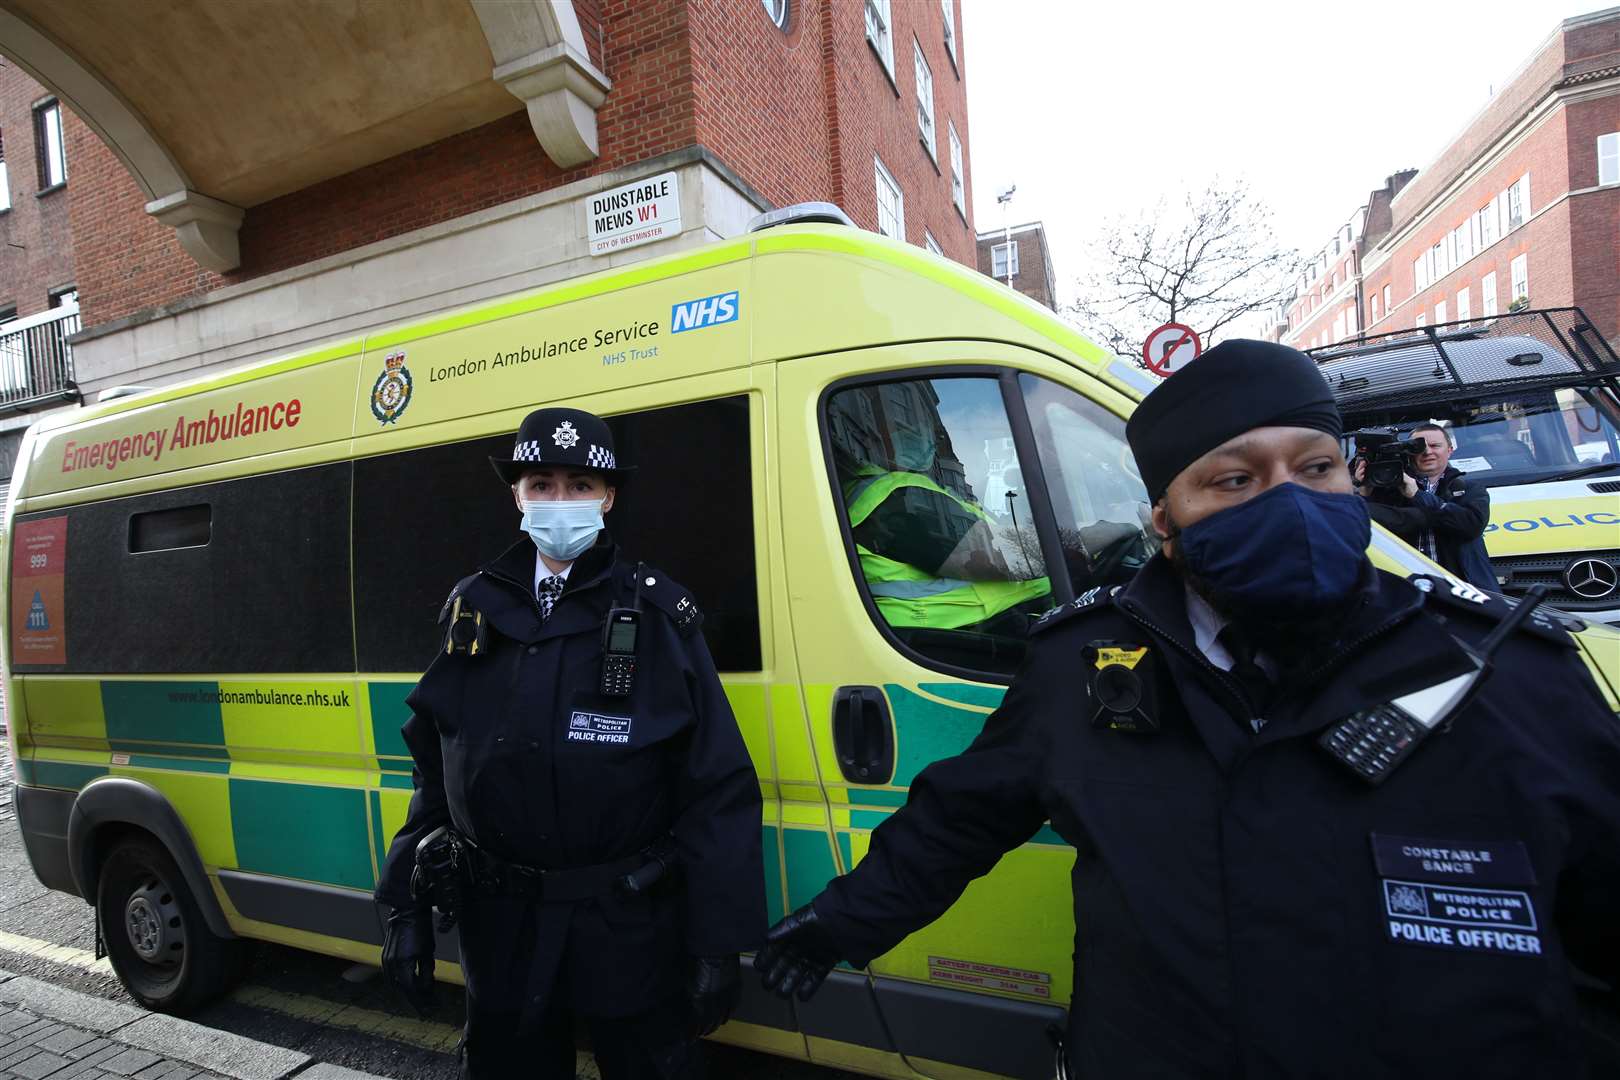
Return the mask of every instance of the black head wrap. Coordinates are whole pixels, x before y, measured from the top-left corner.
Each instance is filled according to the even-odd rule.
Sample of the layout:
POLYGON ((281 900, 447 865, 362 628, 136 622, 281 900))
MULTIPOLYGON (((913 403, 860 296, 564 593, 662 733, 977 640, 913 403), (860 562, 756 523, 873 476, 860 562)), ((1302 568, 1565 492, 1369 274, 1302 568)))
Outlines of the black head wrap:
POLYGON ((1295 426, 1319 430, 1338 438, 1342 433, 1342 420, 1329 387, 1314 361, 1294 348, 1259 340, 1233 339, 1221 342, 1165 380, 1140 403, 1127 423, 1127 438, 1151 498, 1157 502, 1176 475, 1208 451, 1249 430, 1267 426, 1295 426))

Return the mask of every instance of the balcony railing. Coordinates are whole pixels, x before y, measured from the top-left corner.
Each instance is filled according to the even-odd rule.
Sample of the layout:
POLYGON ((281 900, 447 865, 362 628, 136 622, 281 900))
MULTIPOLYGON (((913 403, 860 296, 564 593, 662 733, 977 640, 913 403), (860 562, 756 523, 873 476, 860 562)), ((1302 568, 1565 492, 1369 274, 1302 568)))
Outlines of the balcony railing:
POLYGON ((78 307, 63 307, 0 325, 0 413, 17 412, 60 401, 78 401, 82 396, 75 382, 71 348, 66 340, 81 328, 78 307))

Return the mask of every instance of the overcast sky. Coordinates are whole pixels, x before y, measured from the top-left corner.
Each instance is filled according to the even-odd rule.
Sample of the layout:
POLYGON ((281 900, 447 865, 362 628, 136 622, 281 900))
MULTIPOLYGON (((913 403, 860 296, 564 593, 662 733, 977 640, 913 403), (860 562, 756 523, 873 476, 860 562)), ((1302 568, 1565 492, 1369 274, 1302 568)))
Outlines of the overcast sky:
POLYGON ((1084 244, 1101 218, 1151 204, 1160 193, 1203 186, 1211 176, 1243 176, 1272 207, 1280 239, 1308 251, 1318 249, 1387 175, 1403 167, 1424 168, 1566 17, 1601 9, 1601 3, 1573 7, 1567 0, 1387 0, 1200 3, 1162 0, 959 0, 963 7, 975 224, 982 231, 1002 226, 997 191, 1015 182, 1011 222, 1045 221, 1062 300, 1072 300, 1084 244))

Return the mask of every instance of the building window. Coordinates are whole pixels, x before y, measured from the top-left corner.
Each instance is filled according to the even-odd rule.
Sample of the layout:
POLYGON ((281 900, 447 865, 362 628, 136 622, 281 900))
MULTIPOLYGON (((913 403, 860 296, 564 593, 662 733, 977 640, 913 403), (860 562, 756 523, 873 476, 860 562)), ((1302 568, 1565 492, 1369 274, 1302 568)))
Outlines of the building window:
POLYGON ((1437 325, 1447 321, 1447 306, 1445 300, 1441 299, 1435 306, 1434 311, 1434 320, 1437 325))
POLYGON ((54 99, 34 108, 34 114, 39 188, 43 191, 65 184, 67 176, 64 152, 60 105, 54 99))
POLYGON ((876 195, 878 219, 878 230, 881 234, 904 241, 905 236, 904 225, 903 195, 898 184, 880 160, 874 157, 876 195))
POLYGON ((1015 241, 1002 244, 994 245, 992 249, 992 276, 1000 280, 1006 279, 1010 276, 1017 276, 1019 272, 1018 249, 1015 241))
POLYGON ((17 307, 14 305, 0 306, 0 326, 17 319, 17 307))
POLYGON ((1420 312, 1415 316, 1415 326, 1421 328, 1426 326, 1427 322, 1425 314, 1420 312))
POLYGON ((1431 281, 1436 281, 1445 276, 1450 269, 1446 253, 1446 244, 1442 242, 1434 245, 1430 250, 1430 256, 1432 265, 1431 272, 1431 281))
POLYGON ((943 251, 932 233, 925 228, 924 233, 924 247, 929 251, 937 255, 944 255, 943 251))
POLYGON ((946 49, 954 67, 958 65, 955 31, 954 0, 941 0, 943 17, 943 36, 946 49))
POLYGON ((1506 191, 1506 215, 1507 219, 1505 231, 1511 231, 1521 226, 1529 215, 1529 178, 1527 173, 1506 191))
POLYGON ((1375 292, 1370 299, 1371 322, 1376 323, 1380 317, 1379 312, 1379 297, 1375 292))
POLYGON ((1493 270, 1481 279, 1481 309, 1483 317, 1493 317, 1497 315, 1497 289, 1496 274, 1493 270))
POLYGON ((920 43, 914 39, 914 50, 917 98, 917 118, 920 140, 932 158, 937 162, 932 74, 924 56, 920 43))
POLYGON ((1384 309, 1386 316, 1390 312, 1392 304, 1392 285, 1386 284, 1383 288, 1382 292, 1384 309))
POLYGON ((1427 253, 1413 261, 1414 291, 1425 288, 1429 285, 1428 273, 1429 259, 1427 253))
POLYGON ((894 77, 894 67, 891 10, 891 0, 865 0, 865 17, 866 35, 892 81, 894 77))
POLYGON ((948 136, 949 140, 952 195, 953 203, 965 219, 965 189, 962 146, 952 121, 948 120, 948 136))
POLYGON ((0 211, 10 210, 11 202, 9 187, 9 177, 4 155, 4 146, 3 131, 0 131, 0 211))
POLYGON ((771 20, 779 29, 786 31, 788 27, 790 8, 790 0, 762 0, 765 11, 771 20))
POLYGON ((1620 184, 1620 131, 1599 136, 1597 140, 1598 182, 1601 186, 1620 184))
POLYGON ((1469 288, 1465 287, 1457 293, 1456 302, 1456 316, 1458 321, 1466 323, 1471 319, 1471 304, 1469 288))
POLYGON ((67 285, 48 291, 49 308, 72 308, 76 309, 79 305, 79 299, 76 285, 67 285))
POLYGON ((1529 297, 1528 274, 1528 254, 1517 255, 1510 263, 1510 310, 1528 304, 1529 297))

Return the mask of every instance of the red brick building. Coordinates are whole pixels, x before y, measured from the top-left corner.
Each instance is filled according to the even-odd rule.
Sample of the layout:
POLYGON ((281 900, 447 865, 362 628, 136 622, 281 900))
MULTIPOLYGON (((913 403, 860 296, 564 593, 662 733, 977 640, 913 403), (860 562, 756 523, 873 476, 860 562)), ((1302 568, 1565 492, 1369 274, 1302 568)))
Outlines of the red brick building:
POLYGON ((955 0, 451 0, 445 4, 299 4, 268 23, 253 6, 182 0, 159 5, 63 5, 50 0, 0 0, 0 117, 16 194, 21 154, 33 175, 31 140, 11 129, 41 95, 61 101, 66 187, 36 201, 57 220, 54 256, 1 265, 0 304, 42 306, 58 280, 77 284, 85 326, 72 341, 73 379, 88 396, 115 384, 161 384, 212 366, 274 355, 436 310, 738 234, 759 211, 811 199, 839 203, 856 222, 974 265, 963 42, 955 0), (589 196, 663 173, 676 177, 679 231, 634 249, 591 254, 589 196))
POLYGON ((1366 256, 1390 231, 1392 200, 1416 174, 1416 170, 1405 170, 1387 178, 1383 187, 1370 193, 1367 201, 1339 226, 1330 240, 1308 260, 1295 287, 1293 298, 1284 305, 1283 319, 1268 330, 1270 338, 1296 348, 1305 349, 1331 344, 1356 335, 1367 323, 1367 311, 1363 304, 1363 263, 1366 256))
POLYGON ((1389 230, 1362 256, 1364 331, 1376 333, 1506 312, 1516 304, 1538 307, 1580 305, 1609 340, 1620 338, 1620 11, 1612 9, 1562 21, 1509 81, 1442 152, 1391 200, 1389 230))
POLYGON ((1054 269, 1049 246, 1042 222, 1031 223, 979 233, 977 237, 978 270, 983 273, 1005 283, 1010 283, 1013 288, 1050 309, 1056 310, 1057 300, 1054 269))

